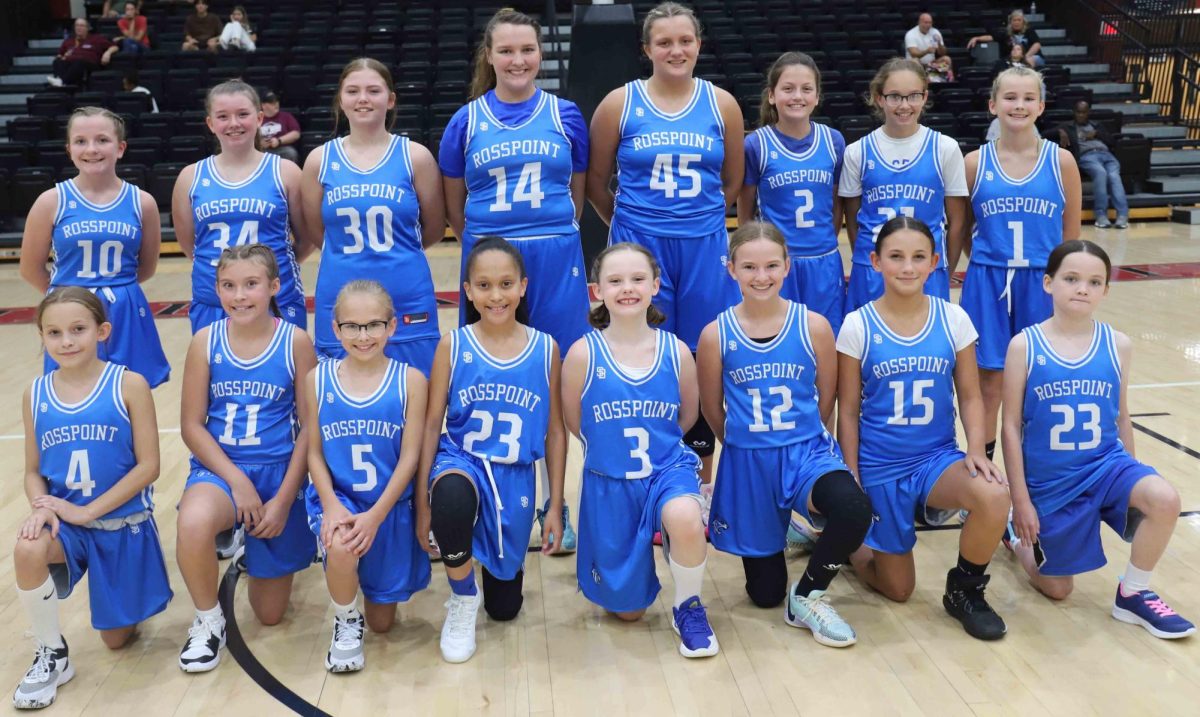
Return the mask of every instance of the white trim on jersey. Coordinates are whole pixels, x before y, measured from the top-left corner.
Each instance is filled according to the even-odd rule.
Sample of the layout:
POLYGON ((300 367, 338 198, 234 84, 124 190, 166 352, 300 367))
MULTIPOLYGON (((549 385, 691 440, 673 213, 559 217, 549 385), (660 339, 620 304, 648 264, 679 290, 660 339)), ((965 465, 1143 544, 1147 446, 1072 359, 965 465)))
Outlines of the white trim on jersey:
POLYGON ((44 376, 45 395, 47 402, 56 410, 65 414, 77 414, 89 408, 102 394, 102 388, 112 373, 123 369, 124 367, 111 363, 107 363, 101 373, 96 382, 85 397, 76 403, 66 403, 57 396, 53 381, 53 372, 44 376))
POLYGON ((213 155, 202 160, 208 174, 216 184, 227 189, 239 189, 256 180, 271 164, 270 159, 276 156, 269 153, 264 153, 259 163, 253 172, 241 181, 233 182, 222 177, 217 166, 217 156, 213 155))
MULTIPOLYGON (((704 80, 695 77, 692 96, 684 107, 675 113, 668 113, 660 109, 654 104, 646 87, 646 81, 639 79, 630 83, 634 88, 647 108, 660 119, 672 122, 685 117, 697 104, 703 91, 704 80)), ((724 129, 719 113, 717 118, 722 127, 722 134, 724 129)))
MULTIPOLYGON (((494 124, 496 127, 507 130, 520 130, 536 119, 540 114, 546 105, 549 94, 539 89, 534 88, 539 99, 532 113, 521 123, 514 125, 509 125, 498 120, 487 105, 483 95, 476 99, 472 104, 478 103, 478 111, 482 112, 486 120, 494 124)), ((464 145, 464 154, 465 150, 466 145, 464 145)))
POLYGON ((339 137, 329 143, 335 150, 338 156, 339 161, 343 163, 345 167, 358 174, 363 175, 370 175, 385 165, 390 159, 401 137, 394 135, 389 135, 389 145, 387 149, 376 163, 376 164, 367 169, 361 169, 352 163, 343 149, 343 144, 346 137, 339 137))
POLYGON ((121 182, 122 186, 115 197, 107 203, 102 205, 92 202, 77 188, 74 177, 61 183, 64 187, 69 199, 73 199, 77 201, 87 209, 98 212, 104 212, 109 211, 116 207, 127 197, 132 185, 122 180, 121 182))
POLYGON ((213 329, 210 335, 210 357, 213 349, 220 349, 226 355, 226 359, 238 369, 249 370, 257 368, 272 358, 281 343, 285 343, 286 359, 290 377, 294 379, 295 373, 294 361, 292 355, 292 323, 282 319, 276 319, 277 325, 274 333, 270 341, 260 354, 248 359, 242 359, 235 354, 228 340, 228 319, 222 319, 212 325, 213 329))
MULTIPOLYGON (((905 346, 913 346, 927 338, 938 322, 937 315, 941 307, 935 305, 935 303, 942 300, 935 297, 929 297, 928 313, 923 327, 916 335, 909 337, 903 337, 896 333, 889 327, 874 307, 874 302, 869 302, 863 307, 870 315, 882 334, 895 343, 905 346)), ((864 345, 869 343, 869 338, 864 331, 864 345)))
POLYGON ((721 112, 718 104, 714 86, 706 81, 696 77, 695 82, 705 84, 705 94, 716 121, 720 128, 722 139, 727 131, 726 130, 723 116, 721 112))
POLYGON ((497 358, 488 352, 481 342, 475 335, 472 325, 466 325, 463 334, 472 350, 477 351, 482 359, 491 366, 499 370, 505 370, 510 369, 524 362, 537 346, 540 332, 526 326, 527 342, 525 346, 515 357, 506 360, 497 358))
POLYGON ((123 392, 123 383, 126 367, 118 365, 118 369, 112 379, 112 400, 120 415, 126 420, 130 420, 128 409, 124 401, 123 392))
MULTIPOLYGON (((388 388, 394 379, 398 370, 403 370, 407 366, 393 359, 389 359, 380 383, 365 397, 358 399, 351 397, 342 386, 338 374, 338 368, 344 363, 346 359, 336 359, 328 362, 329 382, 329 390, 342 402, 348 406, 357 409, 369 407, 385 396, 388 388)), ((322 394, 318 393, 317 397, 320 402, 322 394)))

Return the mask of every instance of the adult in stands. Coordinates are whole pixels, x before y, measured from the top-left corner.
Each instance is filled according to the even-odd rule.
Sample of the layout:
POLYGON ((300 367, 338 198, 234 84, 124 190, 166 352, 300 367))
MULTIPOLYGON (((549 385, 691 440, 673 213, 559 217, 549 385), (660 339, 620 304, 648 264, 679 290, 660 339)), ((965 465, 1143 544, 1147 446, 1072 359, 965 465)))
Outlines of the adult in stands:
POLYGON ((139 12, 138 4, 134 2, 125 2, 124 7, 124 13, 117 22, 121 34, 113 40, 119 46, 121 51, 133 54, 138 54, 150 48, 147 18, 139 12))
POLYGON ((1120 163, 1111 151, 1113 140, 1108 131, 1090 120, 1090 103, 1081 99, 1074 107, 1075 119, 1058 127, 1059 143, 1074 154, 1080 168, 1089 175, 1092 184, 1095 225, 1098 229, 1114 226, 1120 229, 1128 228, 1129 207, 1120 172, 1120 163), (1110 224, 1107 213, 1110 198, 1116 214, 1115 224, 1110 224))
POLYGON ((249 21, 245 8, 239 5, 235 7, 230 16, 230 21, 226 23, 219 37, 219 43, 222 50, 239 50, 247 52, 254 52, 256 48, 257 36, 249 21))
MULTIPOLYGON (((115 0, 105 0, 101 13, 101 17, 110 19, 121 17, 125 3, 115 0)), ((135 4, 139 15, 143 5, 143 0, 139 0, 135 4)))
POLYGON ((135 92, 150 95, 151 99, 151 113, 158 113, 159 109, 157 103, 149 89, 140 85, 137 70, 131 70, 122 77, 122 87, 125 92, 135 92))
POLYGON ((77 18, 74 22, 74 35, 63 41, 52 65, 52 74, 45 79, 51 85, 60 87, 65 84, 82 85, 88 74, 99 66, 108 65, 113 54, 118 51, 118 47, 101 35, 93 33, 87 19, 77 18))
POLYGON ((971 49, 979 42, 995 42, 999 44, 1002 56, 1008 55, 1012 45, 1022 45, 1026 63, 1035 68, 1039 68, 1045 66, 1045 59, 1040 55, 1041 44, 1036 30, 1028 26, 1023 10, 1017 9, 1010 13, 1007 25, 994 31, 988 35, 982 35, 973 37, 968 41, 967 48, 971 49))
POLYGON ((946 57, 948 63, 949 59, 943 37, 940 31, 933 26, 933 18, 931 14, 926 12, 919 15, 918 24, 909 30, 905 36, 905 49, 908 55, 920 62, 928 68, 936 59, 946 57))
POLYGON ((185 38, 181 49, 188 51, 193 51, 204 49, 215 52, 219 45, 219 38, 223 29, 220 19, 216 16, 208 13, 208 3, 203 0, 197 0, 194 13, 185 20, 184 28, 185 38))
POLYGON ((262 137, 263 150, 275 154, 299 164, 300 160, 299 153, 295 145, 300 140, 301 130, 299 122, 291 113, 281 110, 279 96, 274 92, 267 92, 262 99, 262 106, 264 117, 260 132, 262 137))
POLYGON ((993 80, 1002 72, 1013 67, 1033 67, 1027 60, 1023 46, 1015 44, 1010 49, 1007 57, 999 59, 993 64, 991 73, 993 80))

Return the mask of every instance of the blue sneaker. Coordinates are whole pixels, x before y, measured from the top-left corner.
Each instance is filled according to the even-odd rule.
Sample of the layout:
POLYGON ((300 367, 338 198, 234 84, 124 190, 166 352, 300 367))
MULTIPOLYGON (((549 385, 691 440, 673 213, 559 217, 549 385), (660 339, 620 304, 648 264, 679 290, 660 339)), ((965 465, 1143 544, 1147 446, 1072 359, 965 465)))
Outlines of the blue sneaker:
POLYGON ((787 604, 785 610, 785 622, 791 626, 808 629, 812 632, 814 639, 821 644, 832 647, 845 647, 855 644, 857 639, 854 631, 828 602, 824 591, 814 590, 807 596, 800 596, 795 593, 796 581, 789 588, 787 604))
POLYGON ((707 617, 706 611, 697 595, 685 600, 681 607, 673 608, 673 626, 676 633, 680 636, 681 642, 679 650, 682 655, 689 658, 713 656, 719 652, 719 645, 707 617))
POLYGON ((1182 617, 1171 608, 1153 591, 1145 590, 1126 596, 1118 585, 1112 616, 1119 621, 1131 624, 1140 625, 1153 635, 1163 639, 1176 639, 1188 636, 1196 631, 1194 624, 1182 617))
POLYGON ((793 518, 789 522, 786 538, 786 545, 785 554, 790 557, 807 555, 811 553, 819 536, 814 530, 807 525, 797 521, 793 518))
MULTIPOLYGON (((555 554, 560 555, 574 553, 577 548, 577 536, 569 517, 569 509, 565 503, 562 510, 563 538, 560 548, 555 554)), ((548 502, 544 507, 535 511, 538 527, 536 534, 532 536, 529 547, 530 551, 540 550, 542 545, 541 535, 544 528, 545 517, 548 506, 548 502)), ((549 537, 552 543, 554 538, 552 533, 549 537)))

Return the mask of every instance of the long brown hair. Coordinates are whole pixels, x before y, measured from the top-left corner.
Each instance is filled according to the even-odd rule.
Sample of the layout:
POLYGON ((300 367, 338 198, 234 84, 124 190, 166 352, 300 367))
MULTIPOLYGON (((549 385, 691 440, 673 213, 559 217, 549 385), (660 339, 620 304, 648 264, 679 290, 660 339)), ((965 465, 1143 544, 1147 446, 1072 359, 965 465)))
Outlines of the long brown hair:
POLYGON ((807 67, 813 73, 819 102, 821 95, 821 72, 812 57, 805 53, 796 51, 790 51, 782 54, 772 65, 768 71, 766 83, 762 91, 759 116, 760 120, 760 126, 765 127, 776 124, 779 120, 778 110, 770 101, 770 96, 779 82, 783 72, 790 67, 795 66, 807 67))
POLYGON ((472 79, 469 90, 469 96, 471 100, 477 99, 496 86, 497 78, 493 67, 488 60, 488 56, 493 46, 493 36, 495 28, 502 24, 532 27, 540 50, 541 34, 541 26, 535 19, 512 8, 502 8, 494 14, 485 27, 482 40, 476 51, 472 79))
MULTIPOLYGON (((373 58, 361 57, 352 60, 344 66, 338 80, 338 89, 332 100, 332 108, 334 119, 334 124, 331 136, 337 137, 341 119, 344 115, 340 103, 340 95, 346 78, 355 71, 362 70, 370 70, 376 72, 383 80, 391 96, 395 98, 395 86, 391 72, 383 63, 373 58)), ((394 107, 387 112, 385 120, 386 127, 390 132, 396 121, 396 108, 394 107)))
MULTIPOLYGON (((621 251, 631 251, 644 256, 652 270, 653 279, 659 279, 661 275, 661 270, 656 260, 651 252, 643 246, 629 242, 621 242, 607 247, 596 256, 591 266, 591 282, 598 285, 600 281, 600 271, 604 261, 608 256, 621 251)), ((589 312, 588 321, 594 328, 603 329, 611 323, 611 318, 609 310, 602 301, 589 312)), ((649 325, 654 326, 667 321, 664 313, 651 303, 647 311, 646 321, 649 325)))

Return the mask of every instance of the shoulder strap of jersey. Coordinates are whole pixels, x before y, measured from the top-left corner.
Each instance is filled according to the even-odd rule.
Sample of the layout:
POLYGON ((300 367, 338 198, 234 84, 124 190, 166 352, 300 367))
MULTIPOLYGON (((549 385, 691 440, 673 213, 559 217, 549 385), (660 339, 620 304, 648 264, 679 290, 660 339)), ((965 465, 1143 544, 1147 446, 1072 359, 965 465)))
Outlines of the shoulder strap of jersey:
POLYGON ((203 175, 207 175, 209 165, 213 160, 213 156, 208 156, 196 163, 191 185, 190 184, 188 195, 193 198, 193 204, 196 193, 197 187, 199 187, 203 175))
POLYGON ((974 198, 981 188, 986 174, 986 168, 990 160, 993 145, 990 143, 985 143, 980 147, 973 187, 971 190, 971 198, 974 198))
POLYGON ((586 364, 586 372, 581 392, 581 397, 586 395, 594 377, 596 372, 599 351, 596 344, 598 340, 598 330, 593 329, 584 335, 586 349, 588 353, 586 364))
POLYGON ((267 170, 272 178, 273 184, 275 188, 282 200, 286 216, 288 201, 288 196, 283 182, 282 173, 282 158, 278 155, 271 153, 264 153, 268 163, 267 170))
POLYGON ((280 338, 282 345, 275 350, 283 350, 289 377, 294 381, 296 376, 296 370, 294 352, 294 335, 295 325, 282 318, 279 318, 282 336, 280 338))
POLYGON ((220 319, 209 325, 209 333, 207 339, 206 359, 211 367, 212 359, 214 352, 222 347, 224 343, 223 339, 223 335, 226 319, 220 319))
POLYGON ((394 379, 390 375, 387 380, 394 380, 401 409, 401 418, 402 424, 406 424, 407 408, 407 374, 408 364, 400 361, 392 360, 389 364, 388 370, 394 373, 394 379))
POLYGON ((34 431, 36 435, 38 419, 41 412, 37 409, 43 400, 46 388, 46 382, 51 380, 52 372, 38 377, 34 381, 31 387, 29 408, 31 413, 34 431))
MULTIPOLYGON (((619 138, 625 136, 626 128, 636 100, 642 100, 641 96, 641 88, 638 80, 633 80, 624 85, 625 93, 622 110, 619 123, 618 134, 619 138)), ((640 104, 645 104, 644 99, 640 104)))
POLYGON ((110 381, 110 386, 107 387, 114 405, 118 412, 126 421, 130 420, 130 416, 123 395, 123 382, 126 370, 125 366, 109 362, 105 369, 106 379, 110 381))
POLYGON ((568 147, 572 147, 572 143, 571 138, 566 131, 562 121, 561 115, 560 100, 557 96, 550 93, 544 93, 546 96, 546 102, 549 106, 549 110, 552 122, 556 132, 563 136, 567 143, 568 147))
POLYGON ((321 164, 318 173, 318 184, 324 185, 327 177, 330 165, 338 153, 340 138, 335 138, 324 143, 321 164))
POLYGON ((542 358, 542 363, 544 371, 544 377, 546 382, 546 386, 550 386, 550 380, 551 376, 554 351, 549 334, 534 329, 541 348, 542 358))
POLYGON ((659 340, 661 344, 659 355, 656 360, 655 366, 652 369, 652 373, 661 370, 663 363, 668 363, 677 381, 680 374, 680 359, 678 345, 678 340, 674 334, 658 329, 659 335, 659 340))
POLYGON ((816 364, 815 348, 813 344, 809 323, 809 309, 805 304, 789 301, 789 310, 795 314, 794 325, 802 345, 805 351, 811 360, 816 364))
POLYGON ((55 225, 59 224, 62 220, 65 214, 68 204, 69 199, 68 190, 68 181, 65 181, 56 183, 55 187, 57 198, 57 205, 54 216, 53 223, 55 225))
POLYGON ((921 153, 932 152, 933 163, 940 183, 944 186, 945 181, 943 172, 940 149, 942 136, 940 132, 926 127, 928 133, 925 145, 921 148, 921 153))
POLYGON ((327 384, 329 373, 338 359, 328 359, 319 362, 313 374, 313 382, 314 398, 316 405, 317 417, 319 421, 321 410, 326 405, 325 394, 328 389, 327 384))
POLYGON ((1026 378, 1028 379, 1032 371, 1035 364, 1035 358, 1037 354, 1042 347, 1043 338, 1040 325, 1036 324, 1021 330, 1026 339, 1025 362, 1025 370, 1026 378))
POLYGON ((702 83, 701 92, 705 95, 708 104, 713 114, 715 120, 720 130, 722 137, 724 137, 726 130, 724 119, 720 109, 715 86, 710 82, 700 78, 696 78, 696 82, 702 83))
POLYGON ((1122 373, 1122 366, 1118 350, 1116 345, 1115 334, 1111 326, 1105 323, 1096 321, 1096 330, 1102 332, 1101 337, 1102 344, 1106 351, 1119 378, 1122 373))
POLYGON ((143 216, 141 202, 141 190, 137 187, 128 182, 123 182, 123 191, 128 193, 128 199, 131 204, 132 211, 140 227, 143 222, 143 216))
POLYGON ((729 326, 728 322, 735 320, 732 314, 733 308, 731 307, 722 311, 717 318, 717 325, 719 348, 719 352, 723 361, 727 354, 728 343, 735 340, 729 326))
POLYGON ((463 150, 465 158, 469 150, 469 145, 474 136, 475 128, 478 122, 479 107, 485 100, 483 95, 467 103, 467 114, 466 125, 464 133, 463 150))
POLYGON ((1056 143, 1047 140, 1043 140, 1043 151, 1047 153, 1045 160, 1050 169, 1063 206, 1064 214, 1066 210, 1066 193, 1063 183, 1059 147, 1056 143))

